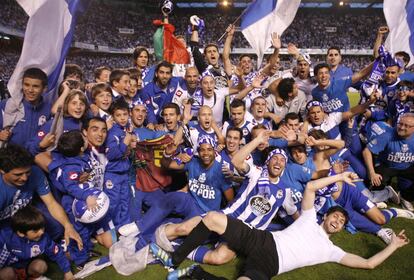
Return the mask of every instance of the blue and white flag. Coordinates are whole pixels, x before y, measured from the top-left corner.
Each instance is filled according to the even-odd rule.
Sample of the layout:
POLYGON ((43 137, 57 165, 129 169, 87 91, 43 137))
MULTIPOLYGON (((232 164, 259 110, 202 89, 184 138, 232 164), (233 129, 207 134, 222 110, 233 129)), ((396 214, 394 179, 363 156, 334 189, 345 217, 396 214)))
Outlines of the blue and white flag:
POLYGON ((16 0, 19 4, 29 16, 24 39, 21 55, 12 76, 9 81, 8 88, 12 98, 21 99, 22 95, 21 88, 21 81, 23 72, 27 69, 34 67, 39 68, 45 72, 48 76, 48 90, 51 91, 56 87, 59 79, 63 73, 65 58, 71 44, 77 15, 83 5, 84 0, 16 0))
POLYGON ((393 54, 399 51, 403 51, 407 52, 410 56, 410 61, 408 66, 414 63, 414 0, 384 0, 384 13, 386 21, 390 31, 385 43, 385 45, 389 51, 393 54))
POLYGON ((260 67, 265 52, 271 45, 271 34, 274 32, 281 35, 292 22, 300 5, 301 0, 254 0, 243 13, 241 24, 241 30, 246 39, 255 51, 258 57, 258 67, 260 67))

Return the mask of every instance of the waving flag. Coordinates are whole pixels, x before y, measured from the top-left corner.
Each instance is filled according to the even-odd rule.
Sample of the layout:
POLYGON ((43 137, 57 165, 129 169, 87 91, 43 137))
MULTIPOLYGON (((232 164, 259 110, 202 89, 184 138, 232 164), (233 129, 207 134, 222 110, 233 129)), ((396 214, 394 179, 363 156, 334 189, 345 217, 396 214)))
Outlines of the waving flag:
POLYGON ((27 69, 33 67, 42 69, 48 76, 48 89, 52 90, 56 87, 58 80, 61 75, 66 55, 70 47, 77 15, 81 8, 83 0, 16 0, 29 16, 29 18, 26 29, 21 55, 13 74, 10 79, 8 84, 8 88, 12 98, 16 98, 21 99, 22 95, 21 90, 21 81, 23 72, 27 69))
POLYGON ((390 52, 394 54, 394 53, 399 51, 403 51, 407 52, 410 56, 410 61, 408 65, 414 64, 414 0, 384 0, 384 13, 390 32, 385 43, 385 45, 390 52))
POLYGON ((241 30, 246 39, 255 51, 258 57, 258 67, 260 67, 264 53, 271 45, 271 34, 275 32, 281 35, 293 20, 300 4, 300 0, 254 0, 243 13, 241 24, 241 30))
POLYGON ((153 37, 154 41, 154 52, 158 60, 164 60, 174 64, 190 64, 190 56, 186 48, 183 43, 178 40, 174 35, 175 28, 172 24, 164 23, 160 20, 154 20, 153 23, 154 25, 159 26, 153 37))

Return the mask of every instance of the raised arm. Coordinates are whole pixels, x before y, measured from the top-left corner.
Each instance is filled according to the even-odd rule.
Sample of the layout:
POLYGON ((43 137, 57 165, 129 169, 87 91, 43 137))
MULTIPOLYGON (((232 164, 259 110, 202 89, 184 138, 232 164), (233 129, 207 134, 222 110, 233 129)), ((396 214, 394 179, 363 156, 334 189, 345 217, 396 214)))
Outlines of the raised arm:
POLYGON ((240 91, 234 97, 237 99, 243 100, 247 95, 248 93, 254 89, 258 88, 262 88, 261 83, 263 82, 264 78, 264 76, 260 74, 253 79, 252 84, 244 88, 240 91))
POLYGON ((310 136, 305 141, 307 145, 311 147, 316 146, 328 146, 331 148, 329 149, 324 151, 325 157, 326 158, 335 153, 340 149, 341 149, 345 147, 345 142, 344 140, 326 139, 315 139, 314 137, 310 136))
POLYGON ((269 59, 269 63, 263 68, 261 72, 266 75, 271 75, 270 70, 277 62, 277 60, 279 56, 279 51, 281 47, 281 40, 279 34, 275 33, 272 33, 271 39, 272 41, 272 46, 274 47, 274 51, 272 55, 271 55, 269 59))
POLYGON ((374 45, 373 50, 373 54, 376 59, 379 55, 379 48, 383 42, 384 36, 385 33, 389 32, 389 30, 387 26, 382 26, 378 28, 377 34, 374 45))
POLYGON ((224 45, 222 57, 225 71, 228 76, 231 76, 233 71, 233 66, 230 59, 231 48, 231 44, 233 39, 235 30, 235 25, 231 24, 226 28, 227 36, 224 45))
POLYGON ((376 98, 376 94, 372 94, 368 102, 366 102, 363 104, 357 105, 353 107, 348 111, 342 113, 342 120, 345 121, 346 121, 357 115, 362 114, 366 111, 365 110, 369 108, 369 106, 375 103, 377 99, 376 98))
POLYGON ((54 103, 51 109, 51 113, 54 115, 55 115, 59 106, 61 106, 63 109, 64 102, 70 91, 69 83, 68 81, 64 81, 62 84, 63 91, 62 92, 58 98, 54 103))
POLYGON ((405 234, 403 229, 398 235, 393 234, 392 239, 390 244, 382 250, 370 258, 366 259, 357 255, 348 253, 341 259, 340 263, 343 265, 354 268, 373 269, 385 261, 389 257, 398 249, 406 245, 410 242, 405 234))
POLYGON ((315 193, 316 191, 334 183, 339 182, 345 182, 349 184, 354 186, 354 182, 357 177, 356 173, 348 172, 344 172, 344 173, 311 181, 307 183, 304 193, 303 199, 301 204, 302 210, 308 210, 314 208, 315 193))
POLYGON ((249 166, 245 160, 256 148, 258 146, 262 143, 267 143, 269 139, 269 136, 270 132, 265 130, 262 130, 258 135, 258 136, 251 141, 246 145, 241 148, 234 156, 232 159, 232 163, 237 170, 241 173, 245 173, 249 172, 249 166))
POLYGON ((352 84, 354 84, 367 76, 371 73, 373 66, 373 62, 370 63, 370 64, 358 72, 353 74, 352 79, 352 84))

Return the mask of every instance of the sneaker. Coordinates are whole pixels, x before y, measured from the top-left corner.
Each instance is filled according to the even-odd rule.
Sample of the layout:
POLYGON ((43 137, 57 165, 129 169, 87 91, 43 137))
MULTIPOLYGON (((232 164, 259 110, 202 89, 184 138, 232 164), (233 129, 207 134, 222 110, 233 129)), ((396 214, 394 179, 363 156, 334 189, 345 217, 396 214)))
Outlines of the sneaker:
POLYGON ((42 276, 35 278, 31 278, 29 279, 38 280, 52 280, 52 279, 42 275, 42 276))
POLYGON ((185 276, 189 276, 195 267, 199 265, 196 264, 194 264, 190 266, 189 267, 177 269, 169 273, 167 277, 167 280, 176 280, 180 279, 180 278, 185 276))
POLYGON ((404 199, 404 198, 401 197, 401 195, 400 195, 400 199, 401 205, 403 208, 412 212, 414 212, 414 208, 413 204, 409 201, 404 199))
POLYGON ((171 256, 164 250, 156 244, 154 243, 150 243, 149 246, 149 248, 152 254, 157 260, 161 261, 164 266, 168 268, 170 268, 174 266, 172 262, 171 256))
POLYGON ((410 211, 405 209, 395 208, 390 208, 396 211, 397 215, 397 217, 400 217, 410 219, 414 219, 414 213, 410 211))
POLYGON ((119 234, 123 236, 137 235, 140 232, 138 227, 135 222, 131 222, 133 223, 126 224, 122 226, 118 229, 119 234))
POLYGON ((393 237, 394 231, 390 228, 383 228, 377 232, 377 236, 381 238, 386 244, 390 244, 392 240, 392 235, 393 237))
POLYGON ((388 200, 398 205, 400 204, 400 197, 398 193, 396 192, 392 186, 388 185, 389 186, 385 186, 385 190, 386 188, 389 192, 389 196, 388 200))

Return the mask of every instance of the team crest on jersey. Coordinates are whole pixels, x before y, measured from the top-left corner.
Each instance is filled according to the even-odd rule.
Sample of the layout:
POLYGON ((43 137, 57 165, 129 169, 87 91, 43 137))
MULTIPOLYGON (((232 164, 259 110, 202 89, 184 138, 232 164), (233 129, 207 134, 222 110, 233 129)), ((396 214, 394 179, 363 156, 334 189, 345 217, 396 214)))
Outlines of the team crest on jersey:
POLYGON ((38 122, 38 126, 41 126, 46 123, 47 119, 46 121, 46 116, 45 115, 41 115, 39 118, 38 122))
POLYGON ((44 131, 39 131, 37 135, 39 136, 37 137, 43 137, 45 135, 44 131))
POLYGON ((401 147, 401 151, 404 153, 406 153, 409 149, 408 145, 407 144, 403 144, 401 147))
POLYGON ((370 143, 373 145, 376 145, 378 141, 376 141, 378 140, 374 138, 373 141, 372 139, 370 143))
POLYGON ((249 132, 247 128, 243 128, 243 135, 246 136, 250 133, 249 132))
POLYGON ((31 255, 30 257, 32 258, 37 256, 41 254, 40 246, 36 244, 32 246, 31 249, 31 255))
POLYGON ((180 90, 177 90, 176 95, 176 96, 181 97, 181 95, 184 93, 180 90))
POLYGON ((281 199, 283 196, 283 190, 278 190, 276 194, 276 198, 279 199, 281 199))
POLYGON ((78 175, 77 172, 70 172, 69 174, 69 178, 70 180, 74 180, 78 179, 78 175))
POLYGON ((323 94, 322 99, 325 103, 326 102, 330 99, 329 98, 327 94, 323 94))
POLYGON ((113 188, 113 184, 111 180, 107 180, 105 183, 106 188, 108 189, 112 189, 113 188))
POLYGON ((269 201, 264 197, 260 195, 256 195, 251 198, 249 202, 250 207, 253 213, 258 216, 262 216, 268 214, 271 210, 272 207, 269 201))
POLYGON ((200 183, 204 183, 206 180, 206 175, 207 174, 203 173, 199 176, 198 180, 200 183))

